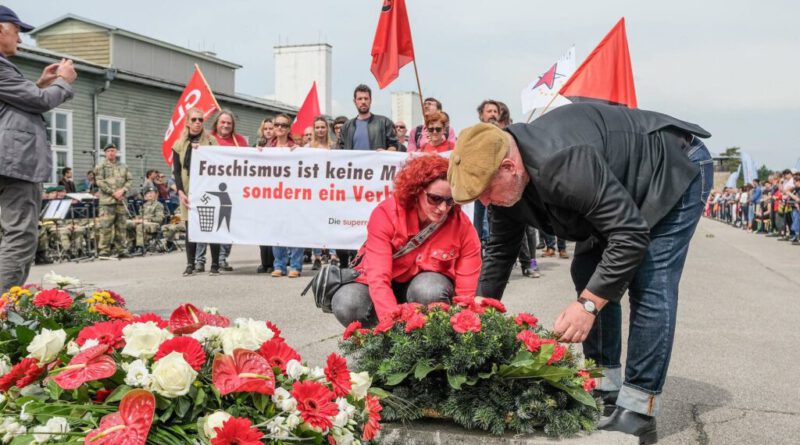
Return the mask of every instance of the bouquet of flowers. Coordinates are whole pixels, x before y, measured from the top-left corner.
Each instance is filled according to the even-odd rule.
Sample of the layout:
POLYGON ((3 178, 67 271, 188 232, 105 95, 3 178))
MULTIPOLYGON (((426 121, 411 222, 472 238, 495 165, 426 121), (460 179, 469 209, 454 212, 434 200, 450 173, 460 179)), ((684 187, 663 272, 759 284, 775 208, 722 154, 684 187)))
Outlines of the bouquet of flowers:
POLYGON ((278 328, 270 322, 244 318, 231 321, 212 308, 202 310, 190 304, 180 305, 166 321, 156 314, 131 314, 120 297, 108 291, 95 292, 91 297, 62 289, 15 288, 3 295, 2 322, 13 328, 0 357, 0 442, 13 445, 52 442, 110 445, 205 443, 215 445, 272 443, 356 444, 373 442, 379 432, 382 407, 377 397, 370 392, 371 378, 367 372, 351 373, 344 358, 331 353, 324 368, 303 365, 300 355, 284 341, 278 328))
POLYGON ((540 430, 551 436, 565 436, 594 429, 602 409, 602 402, 591 395, 596 385, 594 378, 602 375, 590 360, 583 361, 567 346, 558 343, 554 334, 539 327, 535 317, 525 312, 511 318, 500 301, 488 298, 477 300, 471 297, 455 297, 453 305, 435 303, 426 307, 416 304, 403 304, 373 329, 364 329, 357 321, 346 328, 340 345, 346 355, 355 360, 356 368, 374 375, 376 386, 386 391, 384 417, 388 421, 407 421, 422 417, 438 417, 449 418, 468 429, 481 429, 499 435, 507 431, 529 433, 540 430))

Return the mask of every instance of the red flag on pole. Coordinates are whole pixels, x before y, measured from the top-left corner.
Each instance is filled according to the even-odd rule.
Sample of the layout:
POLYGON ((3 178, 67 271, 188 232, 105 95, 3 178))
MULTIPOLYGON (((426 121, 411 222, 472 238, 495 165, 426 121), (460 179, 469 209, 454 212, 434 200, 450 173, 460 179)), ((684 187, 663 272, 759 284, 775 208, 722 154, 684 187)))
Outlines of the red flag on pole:
POLYGON ((624 16, 605 37, 561 88, 559 94, 566 97, 574 102, 588 99, 636 108, 637 103, 629 51, 625 28, 624 16))
POLYGON ((315 118, 321 114, 316 86, 316 82, 313 82, 312 86, 299 111, 291 128, 291 135, 302 135, 305 128, 312 126, 315 118))
POLYGON ((375 77, 380 88, 384 88, 397 78, 400 68, 414 60, 414 52, 409 22, 404 0, 384 0, 377 27, 371 52, 372 58, 371 71, 375 77))
POLYGON ((187 84, 175 107, 167 130, 166 131, 162 145, 162 154, 168 165, 172 166, 172 148, 174 144, 180 136, 184 128, 184 123, 186 110, 193 108, 197 108, 203 110, 205 119, 207 119, 220 109, 211 89, 205 80, 198 66, 195 64, 195 70, 191 78, 187 84))

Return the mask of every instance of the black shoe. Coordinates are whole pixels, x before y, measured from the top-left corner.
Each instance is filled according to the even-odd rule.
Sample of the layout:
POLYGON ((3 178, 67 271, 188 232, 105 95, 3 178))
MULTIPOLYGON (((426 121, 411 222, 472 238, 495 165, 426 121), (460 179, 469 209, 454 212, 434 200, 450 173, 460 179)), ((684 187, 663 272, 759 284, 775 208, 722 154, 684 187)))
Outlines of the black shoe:
POLYGON ((598 430, 615 431, 633 435, 639 438, 639 445, 646 445, 658 443, 656 418, 638 413, 618 406, 610 416, 601 420, 598 425, 598 430))
POLYGON ((42 254, 37 255, 35 258, 35 264, 38 265, 42 265, 51 264, 54 262, 48 258, 47 255, 42 253, 42 254))
POLYGON ((792 245, 800 245, 800 240, 796 239, 793 239, 791 242, 792 245))
POLYGON ((230 272, 232 272, 234 269, 228 264, 226 260, 224 260, 220 262, 220 264, 219 269, 223 271, 230 272))
POLYGON ((593 394, 596 397, 600 397, 604 404, 604 409, 603 416, 606 417, 611 416, 616 408, 616 403, 619 391, 611 391, 595 390, 593 394))
POLYGON ((183 276, 190 276, 194 274, 194 266, 192 265, 187 265, 187 266, 184 272, 183 271, 183 276))
POLYGON ((170 241, 165 243, 166 252, 171 252, 177 249, 177 247, 174 242, 173 242, 170 241))
POLYGON ((321 260, 319 259, 315 259, 314 261, 311 269, 314 270, 319 270, 321 267, 321 260))
POLYGON ((274 268, 272 267, 266 267, 263 265, 259 265, 256 273, 261 274, 263 273, 270 274, 274 271, 274 268))
POLYGON ((195 266, 194 271, 198 273, 206 272, 205 271, 205 265, 203 264, 199 264, 195 266))
POLYGON ((210 268, 209 275, 211 276, 215 276, 220 274, 220 267, 218 266, 212 265, 210 268))

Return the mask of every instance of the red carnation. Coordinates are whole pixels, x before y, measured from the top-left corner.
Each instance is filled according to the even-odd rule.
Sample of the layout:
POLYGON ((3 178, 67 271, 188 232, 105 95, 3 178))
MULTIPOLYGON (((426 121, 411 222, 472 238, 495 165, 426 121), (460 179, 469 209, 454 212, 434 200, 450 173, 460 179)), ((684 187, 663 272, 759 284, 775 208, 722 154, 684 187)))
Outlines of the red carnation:
POLYGON ((473 305, 475 300, 473 296, 457 296, 453 298, 453 303, 463 307, 469 307, 473 305))
POLYGON ((123 328, 129 323, 121 320, 110 320, 112 321, 98 322, 91 326, 87 326, 80 331, 76 339, 77 345, 83 346, 88 339, 95 339, 100 343, 116 349, 122 348, 125 344, 122 332, 123 328))
POLYGON ((517 334, 516 338, 521 341, 530 352, 535 352, 539 350, 543 342, 538 335, 533 332, 529 330, 525 330, 517 334))
POLYGON ((395 324, 396 320, 391 317, 381 320, 373 330, 374 334, 379 334, 387 332, 393 328, 395 324))
POLYGON ((367 422, 364 426, 364 429, 362 439, 366 441, 373 440, 377 435, 381 428, 380 422, 381 418, 380 413, 383 409, 377 397, 368 394, 365 399, 366 405, 366 409, 368 413, 368 418, 367 422))
POLYGON ((150 321, 154 322, 159 328, 164 329, 168 326, 168 321, 164 319, 160 316, 154 313, 145 313, 143 314, 135 315, 132 322, 135 323, 142 323, 150 321))
POLYGON ((326 377, 329 383, 331 383, 334 392, 337 396, 342 397, 346 396, 350 391, 352 387, 350 375, 346 360, 342 357, 332 352, 327 359, 327 365, 324 371, 326 377))
POLYGON ((435 302, 434 303, 430 303, 427 307, 429 311, 435 310, 436 309, 440 309, 445 312, 449 311, 450 307, 450 305, 446 303, 442 302, 435 302))
POLYGON ((26 358, 14 365, 8 373, 0 377, 0 392, 7 392, 11 387, 16 386, 21 389, 36 381, 45 369, 44 367, 40 367, 37 360, 33 358, 26 358))
POLYGON ((297 409, 300 411, 302 419, 311 426, 322 430, 326 430, 332 426, 332 418, 339 413, 338 407, 333 401, 335 397, 334 393, 321 383, 314 381, 299 381, 294 383, 291 393, 293 397, 297 400, 297 409))
POLYGON ((400 311, 399 314, 399 319, 403 321, 407 321, 416 314, 417 314, 422 307, 419 303, 406 303, 399 306, 400 311))
POLYGON ((592 392, 596 387, 596 381, 586 370, 582 370, 577 372, 577 376, 582 378, 583 382, 582 386, 585 392, 592 392))
POLYGON ((455 332, 462 334, 468 332, 481 332, 481 321, 477 314, 470 310, 466 309, 454 315, 450 318, 450 322, 455 332))
POLYGON ((362 324, 358 321, 352 321, 346 328, 343 334, 343 340, 348 340, 358 329, 362 328, 362 324))
POLYGON ((272 338, 282 339, 281 335, 282 333, 280 329, 274 324, 270 321, 266 321, 266 324, 269 329, 273 331, 274 337, 272 338))
POLYGON ((231 417, 220 427, 215 427, 216 436, 211 441, 211 445, 262 445, 261 439, 264 435, 257 428, 253 427, 250 419, 238 417, 231 417))
POLYGON ((72 306, 73 300, 67 292, 59 289, 49 289, 37 293, 33 299, 33 304, 38 307, 50 307, 56 309, 67 309, 72 306))
POLYGON ((160 345, 153 361, 157 361, 173 352, 178 352, 182 354, 184 359, 194 370, 199 371, 202 367, 206 360, 206 355, 202 346, 198 340, 190 337, 176 337, 165 341, 160 345))
MULTIPOLYGON (((557 343, 553 339, 554 349, 552 356, 548 359, 547 364, 550 365, 562 359, 566 350, 565 347, 557 343)), ((550 343, 549 340, 545 342, 550 343)))
POLYGON ((273 338, 262 344, 258 351, 259 355, 266 359, 272 367, 276 367, 280 368, 281 372, 285 374, 287 363, 291 360, 301 361, 301 357, 294 349, 287 345, 283 339, 279 338, 273 338))
POLYGON ((404 331, 404 332, 409 333, 417 329, 423 328, 426 325, 427 317, 419 313, 415 313, 406 321, 406 325, 404 331))
POLYGON ((521 326, 526 323, 530 328, 534 328, 537 326, 538 320, 535 316, 524 312, 518 314, 514 319, 516 324, 521 326))
POLYGON ((497 299, 489 298, 482 298, 480 305, 483 307, 491 307, 501 313, 505 313, 506 309, 503 303, 497 299))

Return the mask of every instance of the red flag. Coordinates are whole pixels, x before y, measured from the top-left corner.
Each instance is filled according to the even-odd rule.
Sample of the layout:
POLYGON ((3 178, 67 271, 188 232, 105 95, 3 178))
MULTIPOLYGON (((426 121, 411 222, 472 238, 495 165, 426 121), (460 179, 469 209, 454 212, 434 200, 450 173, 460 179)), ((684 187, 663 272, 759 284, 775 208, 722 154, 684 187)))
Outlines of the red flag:
POLYGON ((316 82, 313 82, 312 86, 299 111, 291 128, 291 134, 296 135, 302 135, 306 127, 313 126, 313 122, 316 117, 321 115, 316 85, 316 82))
POLYGON ((404 0, 384 0, 377 27, 371 52, 372 58, 371 71, 375 77, 380 88, 384 88, 397 78, 400 68, 414 60, 414 52, 409 22, 404 0))
POLYGON ((180 136, 184 128, 185 112, 191 108, 198 108, 204 111, 204 116, 206 120, 217 111, 220 107, 206 81, 197 65, 195 65, 195 70, 191 78, 187 84, 175 107, 167 130, 166 131, 162 145, 162 154, 168 165, 172 166, 172 148, 174 144, 180 136))
POLYGON ((625 28, 624 16, 605 37, 561 88, 559 94, 575 101, 589 99, 598 100, 631 108, 637 108, 637 103, 631 64, 625 28))

